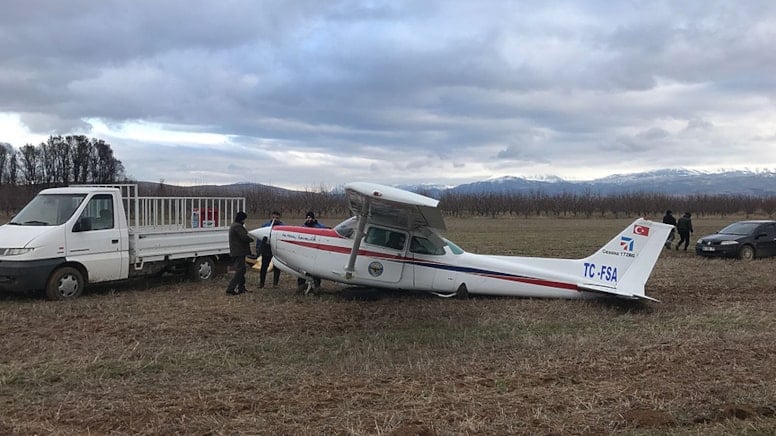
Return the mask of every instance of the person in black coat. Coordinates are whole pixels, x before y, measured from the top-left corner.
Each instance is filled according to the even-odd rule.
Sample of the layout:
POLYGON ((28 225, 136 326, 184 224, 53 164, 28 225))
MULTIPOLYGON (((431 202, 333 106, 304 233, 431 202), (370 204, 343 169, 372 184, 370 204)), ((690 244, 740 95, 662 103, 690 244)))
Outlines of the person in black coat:
POLYGON ((670 249, 673 242, 675 238, 675 228, 677 224, 677 220, 672 214, 672 210, 667 210, 662 220, 663 224, 668 224, 674 226, 671 230, 665 244, 666 248, 670 249))
POLYGON ((241 293, 248 292, 245 286, 245 278, 246 268, 245 257, 251 254, 250 245, 252 239, 243 225, 248 215, 244 212, 240 211, 235 215, 235 220, 230 227, 229 232, 229 239, 230 257, 232 258, 233 266, 235 272, 227 287, 226 293, 229 295, 236 295, 241 293))
MULTIPOLYGON (((261 257, 261 261, 259 279, 260 283, 258 288, 264 288, 266 276, 269 268, 270 263, 273 257, 270 241, 266 237, 257 241, 256 254, 261 257)), ((261 227, 266 227, 284 225, 280 218, 281 214, 277 211, 273 211, 270 216, 269 220, 263 223, 261 227)), ((273 287, 277 287, 279 283, 280 270, 276 268, 273 268, 273 287)))
MULTIPOLYGON (((315 216, 314 212, 310 211, 305 216, 305 222, 301 225, 305 227, 320 228, 328 228, 321 223, 319 223, 315 216)), ((304 278, 298 278, 297 283, 297 290, 302 291, 307 288, 307 280, 304 278)), ((314 290, 320 288, 321 284, 321 279, 318 277, 312 277, 314 290)))
POLYGON ((685 214, 678 220, 677 225, 677 232, 679 233, 680 239, 676 246, 676 250, 679 250, 680 245, 684 242, 684 251, 688 251, 687 250, 690 240, 690 236, 693 232, 693 228, 692 224, 691 215, 689 212, 685 212, 685 214))

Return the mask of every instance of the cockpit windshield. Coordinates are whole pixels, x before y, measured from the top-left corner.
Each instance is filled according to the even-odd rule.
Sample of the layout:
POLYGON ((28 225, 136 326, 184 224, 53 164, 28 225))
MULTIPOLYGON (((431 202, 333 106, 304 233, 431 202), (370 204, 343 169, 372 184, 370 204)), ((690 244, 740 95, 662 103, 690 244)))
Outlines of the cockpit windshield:
POLYGON ((354 234, 357 227, 358 221, 357 217, 354 216, 347 219, 334 227, 335 232, 340 236, 344 238, 352 238, 354 234))
POLYGON ((463 254, 464 252, 465 251, 456 244, 449 240, 445 238, 443 238, 447 245, 450 249, 453 254, 458 255, 463 254))
POLYGON ((78 208, 86 196, 86 194, 40 194, 27 204, 9 223, 11 225, 34 226, 57 226, 66 222, 78 208))

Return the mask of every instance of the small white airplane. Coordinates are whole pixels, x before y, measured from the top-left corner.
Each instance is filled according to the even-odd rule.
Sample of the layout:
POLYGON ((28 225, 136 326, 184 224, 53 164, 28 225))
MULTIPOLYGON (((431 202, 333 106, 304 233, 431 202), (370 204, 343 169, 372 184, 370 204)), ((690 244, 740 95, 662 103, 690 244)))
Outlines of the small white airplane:
POLYGON ((656 300, 645 295, 644 287, 668 236, 672 226, 639 218, 591 256, 581 259, 561 259, 488 255, 468 253, 440 235, 446 229, 437 200, 396 188, 370 183, 357 182, 345 186, 346 196, 353 215, 332 229, 285 225, 251 230, 250 234, 259 239, 266 237, 272 246, 274 266, 294 276, 307 279, 306 293, 312 289, 313 277, 358 286, 425 291, 446 297, 474 294, 486 295, 573 299, 605 296, 636 300, 656 300))

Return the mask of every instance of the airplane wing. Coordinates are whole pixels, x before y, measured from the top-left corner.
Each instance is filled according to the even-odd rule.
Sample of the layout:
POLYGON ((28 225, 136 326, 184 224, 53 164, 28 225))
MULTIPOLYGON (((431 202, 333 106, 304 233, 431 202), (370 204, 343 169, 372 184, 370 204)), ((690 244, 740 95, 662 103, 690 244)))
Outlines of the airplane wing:
POLYGON ((352 213, 357 216, 364 215, 364 205, 368 204, 369 209, 368 213, 369 221, 378 224, 414 230, 425 227, 444 232, 446 228, 441 212, 437 206, 439 201, 422 195, 387 186, 364 182, 355 182, 345 185, 346 196, 352 213))

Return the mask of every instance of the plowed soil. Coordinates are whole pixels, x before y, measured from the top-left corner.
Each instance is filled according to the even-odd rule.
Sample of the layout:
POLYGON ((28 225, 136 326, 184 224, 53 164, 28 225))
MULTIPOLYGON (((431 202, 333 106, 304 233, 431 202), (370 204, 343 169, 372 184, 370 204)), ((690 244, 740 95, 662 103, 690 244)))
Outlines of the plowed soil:
MULTIPOLYGON (((452 435, 479 434, 776 434, 776 259, 748 261, 697 258, 692 251, 665 250, 647 285, 647 293, 661 303, 631 304, 597 301, 494 298, 444 299, 420 293, 347 288, 327 281, 318 296, 299 295, 295 279, 283 274, 279 288, 257 289, 257 272, 248 272, 249 294, 226 296, 227 273, 200 285, 173 276, 91 288, 80 300, 53 303, 38 295, 0 294, 0 434, 219 434, 452 435)), ((472 252, 574 257, 586 256, 619 232, 631 220, 495 219, 448 220, 450 238, 472 252)), ((695 239, 735 219, 696 220, 695 239)))

